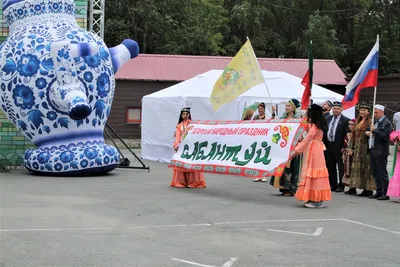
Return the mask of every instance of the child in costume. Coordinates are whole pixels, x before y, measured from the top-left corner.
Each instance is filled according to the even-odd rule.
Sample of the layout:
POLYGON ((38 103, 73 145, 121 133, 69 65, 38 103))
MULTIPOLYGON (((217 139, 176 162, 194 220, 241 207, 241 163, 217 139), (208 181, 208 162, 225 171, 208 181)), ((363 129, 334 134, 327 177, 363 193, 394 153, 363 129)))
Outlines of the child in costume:
MULTIPOLYGON (((188 187, 191 188, 206 188, 206 183, 204 177, 204 173, 200 172, 196 172, 177 167, 173 167, 173 176, 171 184, 171 187, 184 188, 188 187)), ((176 127, 175 135, 174 150, 177 151, 181 142, 187 133, 188 127, 191 122, 190 108, 186 107, 181 110, 179 119, 178 123, 176 127)))
POLYGON ((316 104, 312 104, 308 110, 307 115, 309 125, 309 129, 306 138, 298 144, 295 149, 295 156, 303 152, 303 163, 300 178, 299 187, 295 195, 298 200, 305 201, 304 206, 308 208, 322 208, 324 200, 325 201, 331 200, 331 190, 329 180, 329 176, 325 161, 324 150, 326 149, 322 141, 323 135, 327 128, 328 127, 322 111, 322 107, 316 104))

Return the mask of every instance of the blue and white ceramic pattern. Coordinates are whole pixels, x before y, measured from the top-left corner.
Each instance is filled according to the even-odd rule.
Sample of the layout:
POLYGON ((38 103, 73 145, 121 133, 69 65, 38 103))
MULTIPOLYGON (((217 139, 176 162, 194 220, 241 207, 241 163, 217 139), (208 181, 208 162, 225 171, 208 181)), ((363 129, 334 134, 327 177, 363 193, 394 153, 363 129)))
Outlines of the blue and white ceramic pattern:
POLYGON ((35 144, 38 149, 28 149, 25 154, 25 166, 33 172, 64 175, 78 175, 106 173, 116 168, 120 161, 120 156, 116 148, 104 143, 103 131, 110 112, 115 90, 115 73, 122 64, 138 55, 140 49, 134 40, 126 40, 117 47, 108 49, 99 37, 79 27, 75 19, 75 5, 73 0, 3 0, 3 12, 10 29, 9 38, 0 46, 0 107, 21 132, 35 144))

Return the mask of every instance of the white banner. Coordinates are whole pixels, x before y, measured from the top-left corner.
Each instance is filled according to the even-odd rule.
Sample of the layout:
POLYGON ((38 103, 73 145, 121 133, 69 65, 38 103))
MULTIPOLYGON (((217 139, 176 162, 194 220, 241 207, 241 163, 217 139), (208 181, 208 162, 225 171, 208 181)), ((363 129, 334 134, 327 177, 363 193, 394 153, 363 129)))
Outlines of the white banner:
POLYGON ((238 175, 252 177, 272 176, 281 175, 288 160, 293 153, 295 146, 304 132, 304 123, 298 119, 292 120, 247 121, 227 121, 223 122, 219 121, 198 121, 193 123, 189 126, 177 152, 174 155, 171 162, 171 166, 189 170, 225 174, 238 175))

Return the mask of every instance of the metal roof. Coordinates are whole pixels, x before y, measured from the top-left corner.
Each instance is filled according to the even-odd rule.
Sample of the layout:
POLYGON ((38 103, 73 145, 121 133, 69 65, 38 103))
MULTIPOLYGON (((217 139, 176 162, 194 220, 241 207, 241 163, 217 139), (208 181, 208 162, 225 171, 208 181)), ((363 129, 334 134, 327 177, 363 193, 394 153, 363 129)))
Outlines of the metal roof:
MULTIPOLYGON (((121 80, 163 81, 183 81, 213 69, 223 70, 229 63, 233 57, 204 56, 168 55, 146 54, 141 54, 136 58, 130 60, 119 69, 116 75, 116 79, 121 80)), ((313 83, 323 85, 347 85, 346 76, 334 60, 320 59, 314 59, 314 76, 313 83)), ((302 79, 308 69, 308 59, 270 58, 258 58, 259 64, 262 70, 271 71, 283 71, 298 77, 302 79)))

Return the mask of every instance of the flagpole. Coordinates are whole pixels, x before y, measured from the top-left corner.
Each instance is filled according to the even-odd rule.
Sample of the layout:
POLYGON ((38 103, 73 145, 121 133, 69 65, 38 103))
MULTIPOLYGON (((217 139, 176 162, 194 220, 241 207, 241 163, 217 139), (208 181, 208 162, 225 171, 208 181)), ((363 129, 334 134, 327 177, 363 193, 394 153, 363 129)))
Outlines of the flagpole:
MULTIPOLYGON (((270 101, 271 105, 271 107, 273 107, 273 103, 271 95, 267 85, 263 76, 262 76, 263 78, 264 84, 266 88, 270 101)), ((262 75, 262 73, 261 68, 259 64, 258 60, 255 54, 253 47, 251 46, 252 47, 252 51, 254 56, 256 59, 261 75, 262 75)), ((247 40, 250 42, 249 38, 247 36, 247 40)), ((274 111, 273 112, 274 114, 274 111)))
MULTIPOLYGON (((372 114, 374 112, 374 108, 376 104, 376 98, 377 90, 377 86, 374 87, 374 88, 373 105, 371 110, 372 114)), ((372 146, 372 131, 370 131, 371 137, 370 135, 369 143, 369 147, 371 150, 372 146)), ((374 120, 375 119, 371 119, 371 129, 374 124, 374 120)), ((379 33, 377 36, 377 41, 379 44, 379 33)), ((372 117, 373 118, 373 114, 372 117)))

